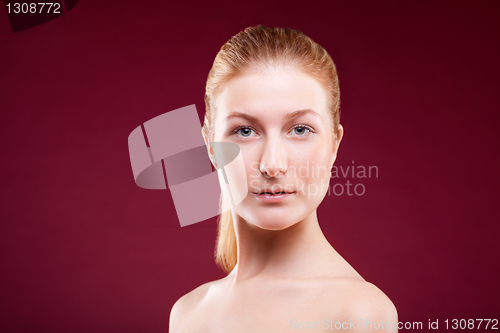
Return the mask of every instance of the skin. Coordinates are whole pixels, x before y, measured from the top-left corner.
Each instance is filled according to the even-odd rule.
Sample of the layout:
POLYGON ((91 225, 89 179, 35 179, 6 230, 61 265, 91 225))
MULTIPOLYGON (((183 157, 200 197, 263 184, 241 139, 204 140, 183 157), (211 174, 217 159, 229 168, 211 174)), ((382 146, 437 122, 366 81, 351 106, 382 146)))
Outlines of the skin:
MULTIPOLYGON (((216 99, 213 140, 237 143, 240 147, 245 164, 246 178, 249 193, 245 200, 232 209, 238 248, 238 264, 227 277, 203 285, 179 299, 171 311, 170 332, 293 332, 315 324, 317 329, 333 329, 336 322, 345 323, 342 331, 374 331, 394 332, 398 329, 370 329, 357 320, 397 325, 396 309, 388 297, 375 286, 365 281, 334 249, 325 238, 319 226, 316 211, 326 193, 329 177, 343 134, 342 126, 334 136, 326 91, 316 80, 294 68, 277 68, 271 71, 243 75, 230 80, 216 99), (258 194, 265 189, 281 189, 291 193, 281 203, 270 203, 262 201, 258 194), (356 327, 347 325, 349 321, 361 324, 356 327)), ((209 134, 204 132, 205 141, 208 142, 209 134)))

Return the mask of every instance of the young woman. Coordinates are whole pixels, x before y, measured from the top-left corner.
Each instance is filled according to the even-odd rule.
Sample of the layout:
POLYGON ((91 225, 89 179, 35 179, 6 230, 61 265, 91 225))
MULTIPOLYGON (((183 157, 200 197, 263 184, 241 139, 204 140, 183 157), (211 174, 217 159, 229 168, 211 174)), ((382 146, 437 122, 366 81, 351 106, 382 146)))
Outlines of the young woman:
MULTIPOLYGON (((378 288, 364 280, 334 249, 325 238, 319 226, 316 211, 328 190, 331 171, 343 134, 343 129, 339 122, 339 88, 335 65, 325 50, 299 31, 285 28, 269 28, 258 26, 249 28, 230 39, 217 54, 206 84, 206 112, 203 133, 210 156, 214 156, 209 142, 232 142, 240 147, 245 166, 248 194, 242 202, 220 215, 215 261, 229 274, 225 278, 202 285, 178 300, 171 311, 170 332, 292 332, 302 329, 340 329, 346 331, 397 331, 397 314, 394 305, 378 288)), ((227 198, 221 198, 222 206, 230 205, 227 198)))

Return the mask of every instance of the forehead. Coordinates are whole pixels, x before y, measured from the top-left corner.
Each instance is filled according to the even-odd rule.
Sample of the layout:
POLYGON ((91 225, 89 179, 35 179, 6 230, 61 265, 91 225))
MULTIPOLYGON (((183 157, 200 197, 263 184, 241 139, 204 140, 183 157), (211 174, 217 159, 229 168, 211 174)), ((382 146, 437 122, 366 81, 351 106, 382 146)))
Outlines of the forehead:
POLYGON ((244 112, 265 121, 273 122, 283 119, 284 115, 294 111, 310 109, 315 111, 323 118, 325 122, 330 123, 330 116, 327 93, 320 83, 312 77, 294 69, 285 69, 271 72, 247 74, 239 76, 228 81, 216 99, 215 126, 222 119, 232 112, 244 112))

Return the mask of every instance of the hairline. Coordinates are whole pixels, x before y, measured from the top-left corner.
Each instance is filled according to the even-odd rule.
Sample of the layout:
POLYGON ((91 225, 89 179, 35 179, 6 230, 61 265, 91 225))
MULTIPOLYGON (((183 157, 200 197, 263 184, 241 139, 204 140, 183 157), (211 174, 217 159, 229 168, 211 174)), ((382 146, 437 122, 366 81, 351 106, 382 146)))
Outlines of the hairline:
POLYGON ((236 78, 248 75, 265 75, 271 73, 277 73, 282 71, 293 70, 308 76, 318 82, 321 87, 324 91, 327 98, 327 105, 330 122, 334 136, 337 137, 338 133, 338 127, 335 129, 334 118, 331 109, 334 102, 333 98, 329 92, 324 82, 320 80, 301 66, 299 60, 292 61, 287 65, 276 66, 274 71, 271 66, 267 66, 269 72, 267 73, 262 70, 263 66, 259 66, 256 64, 266 62, 262 59, 254 61, 241 70, 237 73, 232 75, 228 78, 219 83, 216 89, 211 92, 212 97, 210 100, 211 113, 212 119, 209 118, 211 133, 207 133, 212 141, 213 139, 215 130, 214 125, 215 115, 217 111, 215 106, 218 98, 222 93, 228 82, 236 78))

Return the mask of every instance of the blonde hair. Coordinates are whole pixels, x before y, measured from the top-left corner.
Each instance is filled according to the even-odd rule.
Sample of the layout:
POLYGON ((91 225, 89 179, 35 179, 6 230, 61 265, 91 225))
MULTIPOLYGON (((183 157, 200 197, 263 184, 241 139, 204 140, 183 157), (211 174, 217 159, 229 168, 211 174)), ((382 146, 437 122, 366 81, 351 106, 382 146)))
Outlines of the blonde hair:
MULTIPOLYGON (((270 28, 261 25, 254 27, 250 27, 234 36, 222 46, 215 59, 207 79, 205 97, 206 110, 203 129, 208 138, 213 139, 214 99, 228 81, 237 76, 260 71, 269 71, 276 68, 291 66, 316 79, 325 89, 329 96, 329 106, 332 116, 332 126, 334 134, 338 135, 340 112, 340 93, 337 72, 333 61, 328 53, 319 45, 300 31, 287 28, 270 28)), ((237 262, 237 243, 230 205, 221 194, 221 211, 227 210, 220 215, 218 225, 218 234, 216 243, 215 258, 216 263, 227 273, 231 272, 237 262)))

